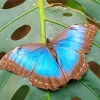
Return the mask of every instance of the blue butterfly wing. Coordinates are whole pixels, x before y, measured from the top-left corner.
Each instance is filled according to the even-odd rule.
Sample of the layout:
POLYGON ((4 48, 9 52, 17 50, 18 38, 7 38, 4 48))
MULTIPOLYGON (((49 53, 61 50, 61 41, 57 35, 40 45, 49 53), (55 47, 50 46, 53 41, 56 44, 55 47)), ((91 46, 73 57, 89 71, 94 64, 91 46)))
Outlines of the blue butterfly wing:
POLYGON ((98 29, 95 25, 89 24, 81 24, 77 25, 74 25, 66 29, 56 36, 52 42, 57 44, 57 43, 62 46, 65 47, 69 48, 70 49, 74 50, 78 51, 76 50, 81 50, 82 52, 87 53, 90 51, 92 42, 94 37, 96 34, 98 29))
POLYGON ((33 69, 37 60, 38 60, 39 56, 43 51, 43 45, 41 44, 33 44, 35 45, 31 44, 25 44, 27 45, 23 45, 21 46, 16 48, 10 52, 8 53, 1 59, 0 64, 0 68, 8 70, 13 72, 17 74, 18 75, 20 75, 24 77, 27 76, 29 76, 33 69))
POLYGON ((45 89, 49 89, 54 90, 61 86, 65 85, 67 81, 73 78, 76 79, 80 79, 80 78, 86 71, 88 67, 88 65, 85 61, 85 53, 88 53, 91 46, 94 35, 96 34, 97 28, 96 26, 88 24, 81 24, 79 25, 75 25, 68 28, 59 34, 52 42, 53 44, 54 42, 54 47, 56 51, 58 57, 58 61, 56 63, 56 61, 48 49, 45 44, 29 44, 23 45, 19 47, 15 48, 15 49, 8 53, 1 59, 0 64, 0 68, 3 69, 5 69, 14 72, 14 73, 24 77, 30 76, 30 82, 34 85, 41 88, 45 89))
POLYGON ((38 61, 36 64, 36 65, 32 74, 31 75, 30 82, 31 80, 32 84, 38 87, 44 88, 47 89, 55 90, 56 89, 60 86, 63 86, 66 82, 66 80, 65 80, 61 70, 59 66, 49 50, 47 49, 49 48, 45 48, 44 53, 44 54, 40 56, 42 56, 38 61))
POLYGON ((53 44, 54 42, 54 47, 58 57, 59 66, 60 65, 63 71, 63 73, 67 73, 65 74, 66 80, 75 79, 80 79, 81 77, 86 71, 88 67, 88 65, 85 60, 85 53, 88 53, 90 50, 93 38, 97 31, 97 27, 93 25, 89 24, 81 24, 77 25, 74 25, 66 29, 56 36, 52 42, 53 44))
POLYGON ((55 89, 59 87, 59 85, 61 85, 62 83, 62 85, 66 83, 66 82, 63 76, 60 68, 56 61, 53 57, 49 50, 48 49, 45 44, 27 44, 16 48, 7 54, 1 59, 0 64, 0 68, 11 71, 18 75, 25 77, 30 76, 30 82, 34 85, 41 88, 54 90, 55 89))
POLYGON ((70 79, 80 79, 81 77, 86 71, 88 67, 88 65, 85 61, 85 55, 80 52, 75 51, 64 47, 60 47, 59 45, 55 45, 55 49, 57 54, 59 64, 61 67, 63 71, 64 75, 64 76, 68 82, 70 79))

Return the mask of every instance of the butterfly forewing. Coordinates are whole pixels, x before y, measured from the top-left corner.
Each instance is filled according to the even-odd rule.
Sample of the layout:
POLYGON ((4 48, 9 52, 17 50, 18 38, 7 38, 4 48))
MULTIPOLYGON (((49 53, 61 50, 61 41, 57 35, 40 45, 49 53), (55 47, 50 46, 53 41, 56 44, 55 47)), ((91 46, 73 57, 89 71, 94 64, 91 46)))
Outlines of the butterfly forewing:
POLYGON ((20 75, 24 77, 29 76, 33 69, 35 65, 35 63, 38 59, 38 56, 42 53, 42 49, 44 46, 44 44, 33 44, 35 45, 31 44, 25 44, 27 45, 23 45, 21 46, 16 48, 10 52, 8 53, 1 59, 0 64, 0 68, 11 71, 18 75, 20 75), (35 53, 32 52, 34 51, 35 53))
POLYGON ((77 24, 79 25, 74 25, 68 28, 67 28, 61 32, 56 36, 52 42, 56 44, 58 44, 64 47, 66 47, 70 49, 78 51, 80 50, 85 53, 88 53, 90 51, 92 43, 93 40, 95 35, 96 35, 98 29, 95 25, 89 24, 77 24))

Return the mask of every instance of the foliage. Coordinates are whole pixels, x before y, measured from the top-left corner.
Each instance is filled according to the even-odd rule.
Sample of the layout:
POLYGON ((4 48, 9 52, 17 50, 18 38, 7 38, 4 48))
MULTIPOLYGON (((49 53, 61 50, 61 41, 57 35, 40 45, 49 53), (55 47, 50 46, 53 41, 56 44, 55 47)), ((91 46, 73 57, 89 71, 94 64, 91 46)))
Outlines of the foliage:
MULTIPOLYGON (((57 7, 59 6, 51 7, 47 7, 47 2, 45 1, 43 7, 43 1, 41 0, 26 0, 26 1, 19 5, 15 7, 7 9, 0 9, 0 52, 7 52, 18 46, 22 44, 29 43, 35 43, 40 42, 45 43, 46 38, 50 38, 51 40, 55 36, 62 30, 68 26, 75 24, 84 23, 88 23, 87 18, 88 18, 93 21, 95 20, 95 21, 99 23, 100 19, 100 15, 99 11, 100 7, 99 0, 98 2, 91 0, 74 0, 80 3, 88 14, 89 16, 88 16, 84 13, 78 10, 77 11, 73 4, 69 7, 57 7), (31 27, 31 29, 27 35, 25 37, 18 40, 12 40, 11 37, 14 32, 19 28, 25 26, 23 25, 27 25, 31 27), (92 5, 89 8, 88 5, 92 5), (90 15, 93 19, 89 17, 90 15)), ((100 100, 100 79, 95 76, 91 70, 87 70, 89 71, 84 75, 82 79, 78 81, 72 81, 67 84, 68 85, 56 91, 45 91, 32 86, 29 82, 27 78, 23 78, 12 73, 7 71, 1 70, 0 71, 0 98, 2 98, 2 100, 49 100, 62 100, 60 99, 66 100, 70 100, 75 97, 79 97, 83 100, 100 100)), ((94 61, 99 64, 100 64, 100 30, 96 35, 91 52, 87 55, 87 61, 94 61)), ((1 8, 4 3, 8 0, 0 0, 0 6, 1 8)), ((19 34, 17 35, 21 35, 19 31, 19 34)))

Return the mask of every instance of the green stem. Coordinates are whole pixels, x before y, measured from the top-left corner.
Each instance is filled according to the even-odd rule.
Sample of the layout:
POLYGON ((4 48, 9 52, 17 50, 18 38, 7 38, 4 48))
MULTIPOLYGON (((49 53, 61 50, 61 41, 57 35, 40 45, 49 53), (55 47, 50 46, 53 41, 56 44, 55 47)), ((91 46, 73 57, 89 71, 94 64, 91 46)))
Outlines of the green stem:
POLYGON ((45 20, 51 22, 59 25, 66 28, 67 26, 59 22, 46 18, 45 19, 45 20))
POLYGON ((50 95, 48 90, 47 92, 43 99, 41 100, 45 100, 47 98, 49 100, 51 100, 50 95))
POLYGON ((45 25, 45 20, 44 7, 44 1, 42 0, 38 0, 38 4, 40 15, 40 23, 41 31, 40 42, 42 43, 46 43, 46 38, 45 25))
POLYGON ((6 79, 0 88, 0 92, 1 91, 3 87, 4 87, 6 83, 12 74, 11 72, 7 77, 6 79))
POLYGON ((100 48, 100 45, 93 41, 93 44, 100 48))
POLYGON ((47 96, 47 93, 46 95, 40 100, 45 100, 47 96))
POLYGON ((50 100, 51 100, 50 95, 48 90, 47 95, 47 99, 50 100))
POLYGON ((29 13, 37 8, 37 6, 33 8, 28 11, 17 17, 11 21, 7 23, 7 24, 0 28, 0 32, 4 29, 9 25, 11 24, 22 17, 29 13))
POLYGON ((98 99, 99 100, 100 100, 99 96, 97 95, 95 91, 91 90, 93 89, 89 87, 86 83, 81 80, 79 81, 90 90, 98 99))

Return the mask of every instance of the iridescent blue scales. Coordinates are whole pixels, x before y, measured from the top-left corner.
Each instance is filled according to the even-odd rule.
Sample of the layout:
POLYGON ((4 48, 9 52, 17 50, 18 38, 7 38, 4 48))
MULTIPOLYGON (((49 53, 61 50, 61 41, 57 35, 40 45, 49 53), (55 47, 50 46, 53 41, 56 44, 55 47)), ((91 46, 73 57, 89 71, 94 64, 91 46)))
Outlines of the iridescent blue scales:
POLYGON ((33 85, 39 88, 46 89, 54 90, 59 88, 61 86, 65 86, 70 79, 74 79, 79 80, 82 76, 87 70, 89 66, 88 65, 85 60, 85 54, 89 52, 91 48, 92 42, 96 34, 98 29, 95 25, 89 24, 81 24, 77 25, 74 25, 70 27, 67 28, 61 32, 49 43, 48 42, 45 44, 38 43, 34 44, 25 44, 18 47, 8 53, 1 59, 0 64, 0 68, 3 69, 10 71, 18 75, 25 77, 30 77, 30 81, 32 84, 33 85), (49 45, 53 45, 51 47, 47 46, 49 45))

